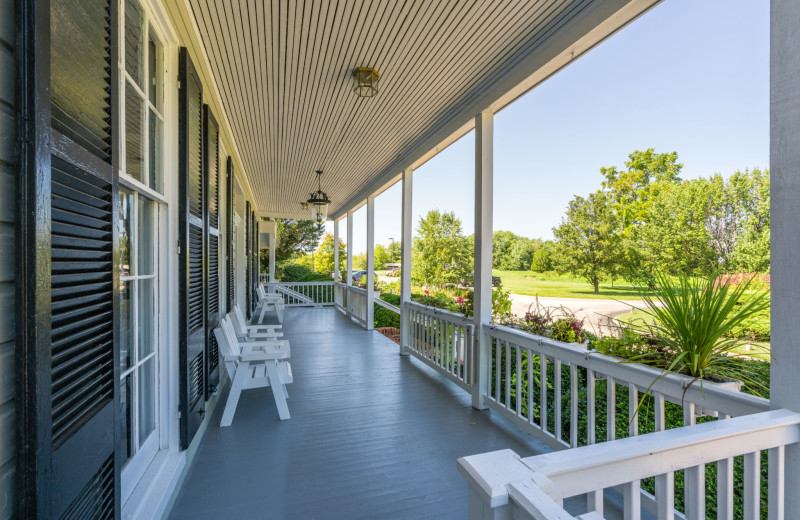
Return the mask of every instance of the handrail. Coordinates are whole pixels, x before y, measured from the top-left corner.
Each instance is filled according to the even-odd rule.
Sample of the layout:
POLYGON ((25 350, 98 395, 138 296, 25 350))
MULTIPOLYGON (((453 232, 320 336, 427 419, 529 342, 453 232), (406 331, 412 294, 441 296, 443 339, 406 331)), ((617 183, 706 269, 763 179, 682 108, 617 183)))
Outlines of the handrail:
POLYGON ((447 310, 420 304, 412 301, 407 301, 402 304, 425 314, 436 317, 441 317, 449 321, 458 323, 464 325, 474 325, 474 322, 470 319, 460 314, 447 310))
POLYGON ((400 307, 398 307, 383 300, 377 297, 376 297, 374 301, 374 303, 380 306, 396 313, 397 314, 401 314, 401 310, 400 307))
POLYGON ((621 382, 635 385, 642 391, 649 388, 651 392, 662 394, 669 400, 675 402, 690 402, 711 410, 733 417, 768 411, 770 407, 769 400, 741 392, 732 391, 716 383, 693 382, 693 378, 679 374, 665 374, 662 370, 639 363, 634 363, 586 349, 579 345, 561 342, 501 325, 485 326, 489 335, 503 341, 507 341, 548 357, 587 368, 621 382))
MULTIPOLYGON (((604 445, 592 445, 561 452, 520 459, 531 471, 530 477, 507 483, 508 500, 517 510, 516 518, 533 518, 537 520, 560 520, 574 518, 557 504, 564 498, 592 492, 598 489, 625 485, 651 476, 671 484, 675 471, 688 470, 739 456, 745 456, 744 509, 747 517, 759 518, 760 514, 760 451, 769 450, 769 493, 770 511, 784 500, 784 471, 772 467, 784 468, 784 447, 800 443, 800 413, 782 409, 726 420, 707 423, 618 440, 604 445)), ((664 517, 674 516, 674 506, 670 495, 660 505, 664 517)), ((705 517, 705 503, 700 499, 691 514, 705 517)), ((470 466, 470 456, 459 460, 459 465, 470 466)), ((519 476, 520 469, 515 466, 508 469, 515 477, 519 476)), ((625 513, 631 515, 633 504, 625 504, 625 513)), ((731 493, 733 484, 729 482, 725 493, 731 493)))

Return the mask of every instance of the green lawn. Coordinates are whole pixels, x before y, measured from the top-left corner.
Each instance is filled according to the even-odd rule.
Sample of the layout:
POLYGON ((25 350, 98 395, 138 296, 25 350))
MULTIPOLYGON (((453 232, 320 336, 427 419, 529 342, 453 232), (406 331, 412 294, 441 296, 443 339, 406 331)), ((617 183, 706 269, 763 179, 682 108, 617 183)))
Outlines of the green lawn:
MULTIPOLYGON (((736 348, 732 351, 745 356, 770 362, 770 342, 766 341, 751 341, 749 351, 747 348, 748 342, 736 348)), ((623 323, 640 323, 649 324, 654 322, 653 318, 648 314, 642 311, 635 311, 635 312, 624 314, 617 317, 617 320, 623 323)))
POLYGON ((503 287, 514 294, 548 297, 609 299, 641 299, 640 293, 630 284, 622 280, 616 281, 613 285, 609 282, 600 284, 599 294, 594 294, 592 285, 585 281, 568 275, 560 275, 554 272, 538 273, 527 271, 504 271, 494 270, 493 275, 501 277, 503 287))

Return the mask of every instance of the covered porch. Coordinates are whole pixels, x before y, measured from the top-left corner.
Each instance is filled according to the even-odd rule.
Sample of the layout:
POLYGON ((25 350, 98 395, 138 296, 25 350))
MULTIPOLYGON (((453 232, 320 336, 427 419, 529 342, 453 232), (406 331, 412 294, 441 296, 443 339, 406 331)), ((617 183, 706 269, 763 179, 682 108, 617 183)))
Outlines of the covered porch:
MULTIPOLYGON (((399 356, 397 345, 376 331, 369 331, 334 308, 291 308, 284 315, 284 331, 291 344, 294 382, 289 389, 292 420, 280 422, 268 388, 243 392, 232 426, 219 428, 220 406, 212 416, 173 508, 170 519, 235 518, 466 518, 468 514, 467 486, 456 465, 456 459, 471 454, 509 448, 526 457, 551 451, 548 447, 497 413, 473 409, 469 393, 412 357, 399 356)), ((573 511, 586 510, 584 500, 567 501, 573 511)), ((607 514, 616 510, 613 504, 606 504, 607 514)))

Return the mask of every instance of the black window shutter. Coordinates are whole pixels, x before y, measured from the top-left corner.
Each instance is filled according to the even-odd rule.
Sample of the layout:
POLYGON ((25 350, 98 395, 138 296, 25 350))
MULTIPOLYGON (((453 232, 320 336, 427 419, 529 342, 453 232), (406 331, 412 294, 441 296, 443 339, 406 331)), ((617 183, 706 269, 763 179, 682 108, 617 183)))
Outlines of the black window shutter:
POLYGON ((258 300, 256 289, 257 285, 260 283, 259 250, 258 219, 254 211, 251 216, 252 226, 252 244, 251 255, 252 269, 251 271, 252 275, 250 289, 252 291, 253 311, 255 311, 258 300))
POLYGON ((203 171, 203 118, 202 85, 185 48, 181 48, 179 55, 179 209, 179 328, 180 434, 181 448, 187 449, 201 423, 205 412, 206 372, 205 361, 207 297, 205 285, 206 246, 205 203, 203 171))
POLYGON ((219 349, 213 330, 219 323, 219 210, 219 150, 218 125, 208 106, 204 104, 204 183, 206 195, 205 204, 206 209, 207 267, 206 283, 207 287, 206 341, 205 358, 206 373, 205 398, 207 400, 214 391, 219 383, 219 349))
POLYGON ((117 2, 98 0, 55 0, 17 4, 16 27, 20 40, 16 60, 17 80, 18 224, 17 344, 18 484, 18 517, 29 519, 95 519, 118 518, 120 514, 119 386, 118 315, 119 276, 118 266, 118 136, 113 132, 117 111, 117 2))
POLYGON ((226 167, 227 182, 226 199, 227 197, 226 212, 227 262, 228 277, 227 278, 228 285, 227 298, 227 310, 232 311, 235 300, 235 274, 234 243, 235 237, 233 232, 234 198, 234 174, 232 161, 231 157, 228 157, 226 167))
POLYGON ((252 227, 251 214, 251 206, 249 201, 246 201, 245 218, 245 263, 246 267, 245 280, 246 305, 247 307, 246 311, 248 320, 251 318, 254 305, 251 283, 252 283, 252 253, 252 240, 251 231, 252 227))

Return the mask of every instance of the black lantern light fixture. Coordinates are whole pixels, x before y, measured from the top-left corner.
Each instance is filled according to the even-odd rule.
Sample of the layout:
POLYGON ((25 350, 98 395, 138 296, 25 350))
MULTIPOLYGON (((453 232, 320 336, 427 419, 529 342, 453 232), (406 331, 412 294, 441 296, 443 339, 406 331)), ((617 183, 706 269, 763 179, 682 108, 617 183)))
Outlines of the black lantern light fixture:
POLYGON ((378 93, 378 83, 381 76, 374 68, 359 67, 353 70, 354 85, 353 90, 359 97, 364 97, 368 98, 373 96, 378 93))
POLYGON ((330 201, 326 193, 321 190, 321 180, 322 170, 316 171, 318 183, 318 190, 310 194, 310 198, 306 201, 311 209, 311 218, 319 224, 323 223, 327 218, 328 207, 330 201))

